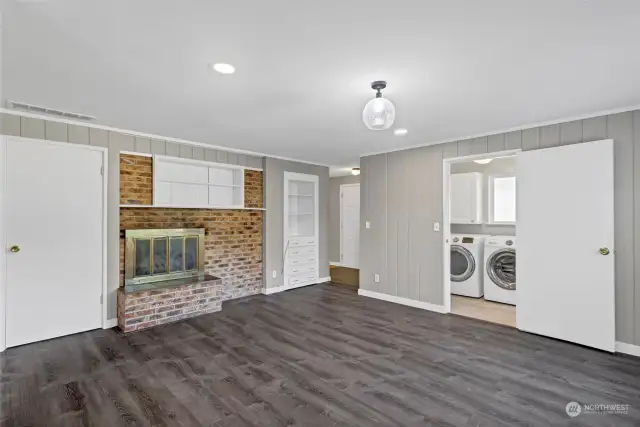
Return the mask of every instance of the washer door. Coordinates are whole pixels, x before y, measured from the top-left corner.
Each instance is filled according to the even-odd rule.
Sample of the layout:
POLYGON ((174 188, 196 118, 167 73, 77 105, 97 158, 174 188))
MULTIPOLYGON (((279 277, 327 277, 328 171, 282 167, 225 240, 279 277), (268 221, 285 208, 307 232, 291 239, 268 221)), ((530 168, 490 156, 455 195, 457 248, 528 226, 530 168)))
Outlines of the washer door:
POLYGON ((476 262, 471 252, 465 247, 458 245, 451 245, 450 250, 450 259, 451 281, 456 282, 462 282, 467 280, 474 274, 476 267, 476 262))
POLYGON ((503 289, 508 290, 516 290, 516 253, 515 249, 509 248, 504 248, 496 251, 488 258, 486 267, 487 271, 487 274, 494 284, 503 289))

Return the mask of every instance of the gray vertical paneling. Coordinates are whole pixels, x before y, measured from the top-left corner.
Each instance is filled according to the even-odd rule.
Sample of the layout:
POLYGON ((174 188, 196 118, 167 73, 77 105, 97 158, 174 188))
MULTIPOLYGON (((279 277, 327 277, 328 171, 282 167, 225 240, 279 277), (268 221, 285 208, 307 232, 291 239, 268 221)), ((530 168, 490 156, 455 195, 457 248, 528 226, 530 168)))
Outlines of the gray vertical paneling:
POLYGON ((402 283, 403 289, 399 289, 400 272, 402 260, 399 252, 404 232, 401 210, 404 208, 406 189, 402 187, 403 183, 402 171, 405 166, 403 163, 403 152, 395 152, 386 154, 387 168, 387 181, 385 190, 386 194, 387 203, 386 207, 387 211, 386 221, 387 253, 386 266, 387 264, 387 276, 385 281, 378 284, 378 292, 396 296, 405 296, 404 288, 408 284, 402 283))
POLYGON ((387 156, 384 154, 361 159, 361 167, 365 168, 364 180, 361 179, 361 195, 365 208, 365 215, 362 219, 361 247, 366 249, 367 258, 362 257, 360 284, 363 289, 378 292, 388 288, 387 261, 387 209, 389 205, 387 201, 387 156), (374 276, 377 272, 380 276, 380 283, 374 283, 374 276), (369 221, 371 225, 370 229, 365 228, 365 221, 369 221))
POLYGON ((193 147, 189 145, 180 144, 179 149, 179 157, 188 159, 192 159, 193 157, 193 147))
POLYGON ((41 119, 38 119, 26 117, 21 117, 21 136, 23 137, 39 139, 45 139, 45 121, 41 119))
POLYGON ((221 151, 217 151, 216 155, 217 157, 217 162, 222 163, 227 163, 227 152, 221 151))
POLYGON ((548 148, 560 145, 560 125, 556 124, 545 126, 540 128, 540 140, 539 142, 540 148, 548 148))
POLYGON ((568 145, 583 142, 583 123, 580 119, 576 121, 568 122, 560 124, 560 145, 568 145))
POLYGON ((112 148, 115 146, 118 147, 118 151, 135 151, 135 141, 134 136, 120 133, 116 132, 109 132, 109 143, 112 148))
POLYGON ((156 139, 152 140, 151 141, 151 154, 165 155, 166 153, 166 145, 165 141, 159 140, 154 140, 156 139))
POLYGON ((13 115, 7 114, 3 114, 2 121, 3 119, 3 125, 2 123, 3 128, 2 130, 4 134, 14 136, 21 136, 21 120, 20 116, 13 115))
POLYGON ((135 137, 134 148, 135 146, 134 151, 140 153, 151 154, 151 141, 149 138, 135 137))
POLYGON ((505 134, 500 134, 496 135, 491 135, 488 137, 487 148, 487 152, 492 153, 490 152, 495 152, 504 151, 506 148, 506 139, 505 134))
POLYGON ((593 141, 607 139, 607 116, 602 116, 583 120, 583 142, 593 141))
POLYGON ((633 322, 634 314, 634 238, 632 231, 634 227, 633 215, 634 203, 633 197, 634 193, 633 183, 634 179, 633 162, 634 155, 633 144, 633 113, 623 113, 607 116, 608 137, 614 140, 615 220, 615 247, 616 319, 616 339, 625 342, 633 342, 634 338, 633 322))
POLYGON ((88 127, 75 125, 68 125, 68 141, 72 143, 89 145, 90 141, 90 130, 88 127))
POLYGON ((247 155, 243 154, 238 154, 238 156, 237 165, 242 166, 247 166, 247 155))
POLYGON ((488 138, 486 137, 481 137, 479 138, 475 138, 471 140, 471 154, 480 154, 487 153, 488 145, 488 138))
POLYGON ((206 149, 205 152, 205 160, 208 161, 213 162, 217 162, 217 151, 212 149, 206 149))
POLYGON ((526 151, 527 150, 531 150, 540 148, 539 141, 539 128, 534 128, 532 129, 527 129, 522 131, 522 149, 526 151))
POLYGON ((90 128, 89 135, 89 141, 90 145, 94 146, 98 146, 108 148, 109 146, 109 132, 105 130, 93 128, 90 128))
POLYGON ((262 167, 262 158, 253 156, 250 156, 248 160, 248 165, 249 167, 261 169, 262 167))
POLYGON ((204 152, 204 148, 202 147, 198 147, 194 146, 193 149, 193 159, 198 160, 205 160, 204 152))
MULTIPOLYGON (((634 148, 634 166, 633 170, 634 174, 634 230, 633 234, 634 238, 634 266, 640 266, 640 111, 635 111, 633 118, 634 130, 633 128, 634 148)), ((637 275, 634 268, 634 316, 633 320, 634 338, 634 344, 640 345, 640 270, 637 275)))
MULTIPOLYGON (((422 157, 425 150, 415 149, 407 151, 408 156, 406 160, 407 166, 407 171, 405 180, 407 191, 408 243, 407 241, 408 253, 408 272, 407 270, 409 290, 408 295, 411 300, 420 300, 420 260, 422 256, 422 236, 423 224, 420 220, 420 201, 418 196, 420 188, 424 187, 424 179, 425 171, 420 167, 424 162, 422 157), (410 175, 413 169, 419 172, 417 177, 410 175)), ((439 157, 442 158, 442 152, 439 157)))
POLYGON ((458 146, 457 153, 458 151, 458 156, 462 157, 463 156, 467 156, 473 154, 473 139, 468 139, 464 140, 458 141, 457 146, 458 146))
POLYGON ((66 123, 55 122, 51 121, 47 121, 45 124, 45 139, 53 141, 66 142, 70 142, 68 139, 68 131, 66 123))
POLYGON ((513 131, 505 134, 505 147, 507 150, 522 149, 522 131, 513 131))
POLYGON ((235 153, 227 153, 227 162, 228 164, 237 165, 238 163, 238 155, 235 153))
POLYGON ((179 145, 175 143, 167 141, 165 147, 167 157, 168 156, 178 157, 179 155, 179 145))
POLYGON ((457 157, 458 155, 458 142, 456 141, 452 141, 454 142, 449 142, 445 144, 443 144, 443 158, 450 158, 457 157))
POLYGON ((439 305, 444 304, 443 285, 443 232, 433 232, 432 223, 436 221, 441 222, 443 217, 443 184, 442 161, 439 160, 441 147, 437 146, 426 147, 424 162, 420 166, 427 175, 424 181, 426 197, 419 201, 419 205, 424 207, 424 224, 427 228, 425 235, 425 240, 421 248, 421 256, 425 257, 424 261, 425 265, 421 270, 421 277, 420 300, 429 303, 439 305), (423 202, 429 199, 429 203, 423 202))

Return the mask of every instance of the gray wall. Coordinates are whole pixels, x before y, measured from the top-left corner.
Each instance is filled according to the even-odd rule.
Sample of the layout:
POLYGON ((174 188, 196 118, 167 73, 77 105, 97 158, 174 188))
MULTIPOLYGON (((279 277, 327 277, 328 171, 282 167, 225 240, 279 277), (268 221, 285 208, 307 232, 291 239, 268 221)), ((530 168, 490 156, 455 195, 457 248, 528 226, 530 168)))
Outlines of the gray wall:
POLYGON ((284 216, 284 171, 314 175, 319 176, 319 262, 320 268, 319 277, 329 277, 328 236, 328 205, 329 183, 329 168, 301 163, 271 158, 264 158, 263 172, 264 176, 265 224, 263 237, 264 255, 264 272, 265 288, 271 288, 283 286, 282 272, 283 266, 284 216), (274 270, 278 273, 275 279, 271 274, 274 270))
MULTIPOLYGON (((493 174, 508 173, 515 173, 515 156, 498 158, 487 164, 479 164, 472 161, 470 162, 455 163, 451 165, 450 173, 453 174, 461 173, 478 172, 483 174, 483 214, 485 222, 488 221, 489 215, 489 175, 493 174)), ((507 235, 514 236, 516 232, 515 225, 466 224, 451 224, 451 233, 463 234, 507 235)))
POLYGON ((347 176, 329 178, 329 233, 328 237, 329 245, 329 258, 330 262, 340 262, 340 186, 344 184, 356 184, 360 182, 360 176, 349 175, 347 176))
POLYGON ((119 211, 120 198, 119 193, 119 154, 121 150, 152 154, 156 154, 239 165, 258 168, 262 168, 262 158, 194 146, 178 144, 167 141, 135 137, 131 135, 92 128, 6 114, 1 114, 2 132, 8 135, 99 146, 108 148, 108 186, 107 219, 108 234, 107 249, 107 278, 108 282, 107 311, 109 319, 116 319, 116 292, 119 286, 119 252, 120 248, 119 235, 120 224, 119 211))
POLYGON ((443 286, 443 234, 432 231, 432 222, 443 222, 442 203, 442 159, 447 158, 519 148, 529 150, 610 138, 614 140, 615 189, 616 293, 616 339, 622 342, 640 345, 640 273, 636 276, 635 265, 640 265, 640 111, 635 111, 541 127, 403 151, 361 158, 361 234, 360 285, 363 289, 441 305, 444 303, 443 286), (374 272, 380 274, 380 283, 373 283, 374 272), (371 221, 371 230, 364 229, 364 221, 371 221))

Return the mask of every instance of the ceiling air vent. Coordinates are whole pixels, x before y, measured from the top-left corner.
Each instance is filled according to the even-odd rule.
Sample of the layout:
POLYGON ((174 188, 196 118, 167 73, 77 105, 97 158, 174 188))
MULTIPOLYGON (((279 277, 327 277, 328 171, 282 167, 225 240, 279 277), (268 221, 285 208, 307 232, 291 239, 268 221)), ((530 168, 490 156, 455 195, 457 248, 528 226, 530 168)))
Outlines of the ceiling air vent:
POLYGON ((70 119, 89 120, 96 120, 97 117, 78 113, 63 111, 35 105, 19 102, 9 100, 6 107, 14 109, 19 109, 35 113, 47 114, 70 119))

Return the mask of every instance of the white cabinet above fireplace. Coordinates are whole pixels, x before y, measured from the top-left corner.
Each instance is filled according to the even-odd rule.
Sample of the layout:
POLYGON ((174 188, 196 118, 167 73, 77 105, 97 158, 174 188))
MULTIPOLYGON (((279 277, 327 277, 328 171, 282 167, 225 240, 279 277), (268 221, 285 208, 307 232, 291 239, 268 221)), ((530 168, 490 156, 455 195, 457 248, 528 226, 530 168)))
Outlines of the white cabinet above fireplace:
POLYGON ((153 166, 153 205, 157 207, 235 209, 244 207, 244 168, 239 166, 214 163, 202 161, 155 155, 153 166))

